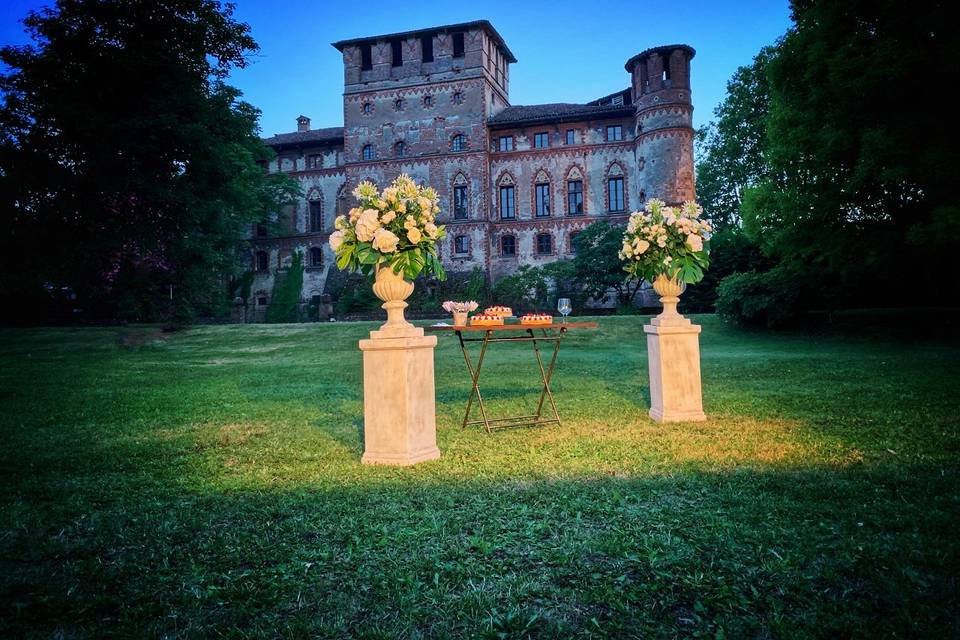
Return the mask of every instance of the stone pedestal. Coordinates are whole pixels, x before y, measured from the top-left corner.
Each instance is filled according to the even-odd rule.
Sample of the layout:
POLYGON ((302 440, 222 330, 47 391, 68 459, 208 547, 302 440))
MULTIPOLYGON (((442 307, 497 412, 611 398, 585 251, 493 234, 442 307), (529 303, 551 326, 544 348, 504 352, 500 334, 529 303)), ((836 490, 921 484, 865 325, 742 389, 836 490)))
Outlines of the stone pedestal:
POLYGON ((650 417, 659 422, 706 421, 702 405, 699 345, 700 326, 693 324, 683 316, 669 314, 654 318, 651 324, 643 326, 647 337, 651 402, 650 417))
POLYGON ((364 381, 364 453, 361 461, 365 464, 411 465, 424 461, 439 458, 440 452, 436 444, 434 363, 434 351, 437 341, 436 336, 424 336, 423 330, 405 322, 392 324, 388 322, 378 331, 371 331, 369 339, 361 340, 358 345, 363 353, 364 381))

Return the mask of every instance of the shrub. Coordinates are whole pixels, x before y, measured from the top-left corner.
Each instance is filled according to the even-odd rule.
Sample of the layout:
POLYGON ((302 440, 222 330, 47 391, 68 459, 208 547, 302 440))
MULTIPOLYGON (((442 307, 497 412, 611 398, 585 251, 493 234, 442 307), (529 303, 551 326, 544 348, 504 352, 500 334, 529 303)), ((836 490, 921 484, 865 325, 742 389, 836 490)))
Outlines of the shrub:
POLYGON ((782 326, 793 323, 798 319, 804 297, 801 275, 780 265, 766 272, 758 272, 754 271, 729 275, 719 283, 716 307, 719 314, 726 319, 745 324, 761 324, 770 327, 782 326))
POLYGON ((498 304, 509 306, 516 312, 520 310, 527 311, 535 311, 544 310, 550 307, 548 300, 549 289, 547 279, 543 269, 524 264, 513 274, 504 277, 497 281, 492 290, 492 295, 498 304))

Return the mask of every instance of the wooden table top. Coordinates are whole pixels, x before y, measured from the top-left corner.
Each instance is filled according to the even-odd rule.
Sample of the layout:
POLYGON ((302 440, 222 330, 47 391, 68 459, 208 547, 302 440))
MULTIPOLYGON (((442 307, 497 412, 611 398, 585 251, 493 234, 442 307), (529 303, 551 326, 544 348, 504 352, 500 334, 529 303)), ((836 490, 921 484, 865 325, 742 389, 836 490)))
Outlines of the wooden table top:
POLYGON ((555 322, 551 324, 523 325, 518 322, 509 324, 497 325, 462 326, 446 325, 430 325, 423 327, 425 331, 461 331, 465 332, 484 331, 514 331, 532 329, 589 329, 598 327, 597 321, 585 321, 583 322, 555 322))

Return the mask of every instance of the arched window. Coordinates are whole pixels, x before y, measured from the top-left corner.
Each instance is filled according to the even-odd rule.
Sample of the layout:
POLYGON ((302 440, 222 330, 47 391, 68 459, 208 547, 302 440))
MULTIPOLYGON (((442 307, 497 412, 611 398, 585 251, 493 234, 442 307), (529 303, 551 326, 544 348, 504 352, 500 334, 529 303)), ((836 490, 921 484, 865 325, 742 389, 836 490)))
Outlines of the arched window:
POLYGON ((499 190, 499 212, 501 220, 510 220, 516 218, 515 194, 515 186, 513 178, 507 173, 502 176, 498 182, 499 190))
POLYGON ((362 112, 365 114, 371 114, 373 111, 373 107, 372 103, 368 102, 362 104, 362 112))
POLYGON ((374 153, 374 146, 367 144, 362 149, 362 160, 367 161, 373 160, 375 156, 374 153))
POLYGON ((266 272, 268 269, 269 258, 266 251, 258 251, 255 255, 256 270, 259 272, 266 272))
POLYGON ((399 141, 394 145, 395 157, 402 158, 406 156, 406 147, 405 142, 399 141))
POLYGON ((453 94, 453 103, 456 104, 462 104, 463 100, 463 93, 458 91, 453 94))
POLYGON ((549 255, 553 253, 553 239, 551 234, 547 233, 539 233, 536 237, 536 253, 539 255, 549 255))
POLYGON ((500 239, 500 254, 503 256, 516 256, 516 236, 512 235, 503 235, 500 239))
POLYGON ((401 98, 397 98, 394 102, 394 107, 396 111, 400 111, 403 109, 404 103, 403 99, 401 98))
POLYGON ((323 226, 323 213, 322 200, 314 194, 314 198, 308 201, 309 216, 308 225, 309 232, 314 233, 322 232, 323 226))
POLYGON ((453 201, 453 209, 454 219, 467 219, 469 216, 468 195, 467 188, 468 182, 466 178, 462 173, 458 173, 454 180, 452 189, 453 201))
POLYGON ((433 98, 431 95, 427 95, 423 97, 423 105, 426 107, 432 107, 433 105, 433 98))
POLYGON ((626 177, 622 168, 619 163, 615 162, 610 165, 607 174, 606 195, 607 207, 607 211, 613 213, 622 212, 626 211, 626 177))
POLYGON ((466 137, 462 134, 458 134, 453 136, 451 140, 451 148, 453 152, 458 152, 466 150, 466 137))
POLYGON ((567 215, 580 215, 585 212, 584 203, 584 189, 583 176, 579 168, 575 166, 567 173, 567 193, 566 197, 567 215))
POLYGON ((550 216, 551 210, 550 176, 544 171, 539 171, 535 178, 534 188, 535 200, 535 217, 546 217, 550 216))
POLYGON ((309 266, 314 267, 321 267, 323 264, 323 252, 321 248, 317 247, 312 247, 309 251, 309 266))

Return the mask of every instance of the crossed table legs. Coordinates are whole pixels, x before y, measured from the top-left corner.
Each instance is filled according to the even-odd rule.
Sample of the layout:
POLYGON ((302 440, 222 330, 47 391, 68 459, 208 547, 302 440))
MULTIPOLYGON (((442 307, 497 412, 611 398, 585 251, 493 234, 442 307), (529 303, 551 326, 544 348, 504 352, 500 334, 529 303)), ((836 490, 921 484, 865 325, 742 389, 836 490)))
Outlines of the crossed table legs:
POLYGON ((491 330, 485 331, 482 338, 464 338, 462 331, 456 331, 472 383, 472 390, 467 405, 462 427, 482 424, 488 433, 497 428, 503 428, 549 424, 560 424, 560 419, 550 386, 550 381, 553 374, 561 341, 567 330, 563 325, 550 327, 560 331, 552 336, 545 327, 541 329, 543 335, 538 337, 534 328, 525 328, 527 336, 494 337, 495 333, 491 330), (535 414, 500 418, 488 418, 479 384, 480 375, 485 355, 489 344, 496 342, 532 342, 535 356, 543 383, 535 414), (553 343, 554 347, 548 368, 544 369, 539 343, 553 343), (476 366, 472 364, 467 347, 466 342, 481 342, 482 344, 476 366), (475 395, 482 419, 478 420, 469 420, 475 395), (542 417, 545 399, 549 401, 554 418, 542 417))

